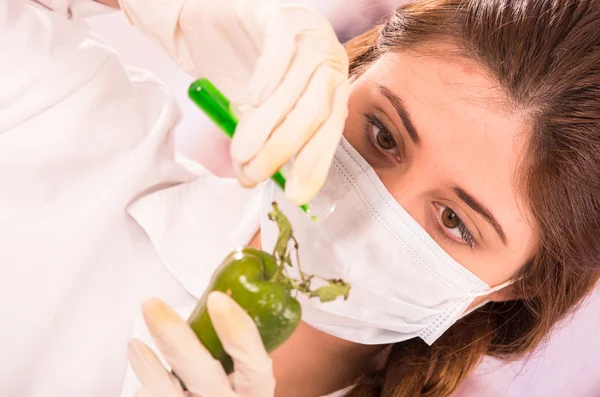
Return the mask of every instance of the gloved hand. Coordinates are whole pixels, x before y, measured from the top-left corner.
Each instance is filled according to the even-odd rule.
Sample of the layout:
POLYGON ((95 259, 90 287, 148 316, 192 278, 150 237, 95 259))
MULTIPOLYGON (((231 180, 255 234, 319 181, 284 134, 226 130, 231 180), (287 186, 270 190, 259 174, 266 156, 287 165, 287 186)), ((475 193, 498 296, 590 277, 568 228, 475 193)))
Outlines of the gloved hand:
POLYGON ((189 326, 177 314, 161 301, 154 299, 143 302, 143 314, 146 323, 159 351, 185 385, 188 391, 184 392, 180 383, 174 375, 165 369, 153 351, 139 340, 132 340, 129 345, 128 354, 133 370, 143 386, 136 394, 136 397, 188 397, 192 396, 211 397, 270 397, 274 395, 275 382, 272 369, 272 362, 265 350, 257 328, 247 313, 228 296, 220 292, 212 292, 208 297, 207 306, 212 323, 226 351, 233 359, 235 371, 230 382, 219 361, 215 360, 201 344, 189 326))
POLYGON ((121 7, 133 24, 162 47, 180 66, 195 78, 206 77, 229 98, 241 119, 231 146, 231 155, 238 178, 243 185, 249 187, 265 180, 293 157, 286 190, 287 195, 294 203, 303 204, 313 198, 324 183, 347 116, 348 84, 348 57, 328 21, 317 13, 301 5, 285 1, 267 0, 120 0, 121 7))

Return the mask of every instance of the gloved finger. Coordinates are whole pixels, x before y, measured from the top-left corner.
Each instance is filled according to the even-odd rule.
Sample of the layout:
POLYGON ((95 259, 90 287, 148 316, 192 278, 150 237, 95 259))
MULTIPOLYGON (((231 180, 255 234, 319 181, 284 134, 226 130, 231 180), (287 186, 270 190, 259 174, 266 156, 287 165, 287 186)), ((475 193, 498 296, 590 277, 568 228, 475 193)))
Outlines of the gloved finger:
MULTIPOLYGON (((291 64, 292 60, 296 53, 295 35, 278 33, 280 34, 267 34, 263 54, 256 60, 254 71, 250 79, 248 86, 248 91, 252 106, 257 106, 270 96, 279 83, 282 81, 291 64)), ((283 21, 273 18, 274 22, 280 25, 283 21)), ((279 31, 284 32, 283 28, 279 27, 279 31)))
POLYGON ((265 397, 274 396, 275 382, 273 374, 272 362, 265 349, 259 332, 253 320, 234 300, 227 295, 220 292, 212 292, 207 298, 207 307, 213 325, 226 352, 231 356, 234 363, 234 384, 238 396, 249 397, 265 397))
POLYGON ((142 304, 142 311, 146 323, 160 353, 171 366, 173 370, 185 385, 189 392, 204 397, 231 397, 235 396, 224 370, 219 361, 215 360, 207 350, 201 344, 188 324, 164 303, 157 299, 149 299, 142 304))
MULTIPOLYGON (((306 89, 311 78, 318 67, 331 57, 331 39, 318 32, 304 32, 296 41, 296 54, 290 67, 282 81, 268 98, 258 106, 245 114, 239 123, 234 137, 232 141, 231 152, 233 160, 243 164, 247 163, 255 156, 277 126, 286 116, 295 105, 306 89)), ((339 73, 347 76, 347 70, 339 73)))
POLYGON ((329 117, 320 127, 314 136, 295 157, 287 181, 285 193, 288 198, 297 205, 307 203, 315 197, 325 182, 336 150, 343 132, 348 111, 347 107, 349 92, 349 85, 347 79, 338 86, 333 97, 332 110, 329 117))
POLYGON ((242 186, 247 188, 251 188, 255 186, 258 183, 248 178, 244 173, 244 166, 234 160, 232 162, 232 168, 236 177, 242 186))
POLYGON ((306 32, 319 32, 323 35, 328 35, 327 39, 336 38, 335 32, 329 23, 319 14, 302 4, 286 4, 282 5, 272 0, 269 7, 263 7, 263 12, 259 18, 265 40, 262 53, 249 84, 249 91, 255 106, 261 103, 269 97, 280 83, 285 78, 294 56, 297 52, 296 46, 298 37, 306 32))
POLYGON ((128 357, 135 374, 143 386, 136 395, 152 397, 165 396, 175 397, 184 396, 183 391, 179 383, 164 367, 154 352, 149 347, 139 340, 131 340, 128 345, 128 357))
POLYGON ((329 67, 319 67, 313 76, 306 90, 297 103, 280 125, 275 130, 258 153, 243 169, 243 174, 248 178, 255 181, 263 181, 272 175, 295 155, 309 140, 328 116, 331 110, 332 97, 336 87, 336 76, 338 72, 329 67))

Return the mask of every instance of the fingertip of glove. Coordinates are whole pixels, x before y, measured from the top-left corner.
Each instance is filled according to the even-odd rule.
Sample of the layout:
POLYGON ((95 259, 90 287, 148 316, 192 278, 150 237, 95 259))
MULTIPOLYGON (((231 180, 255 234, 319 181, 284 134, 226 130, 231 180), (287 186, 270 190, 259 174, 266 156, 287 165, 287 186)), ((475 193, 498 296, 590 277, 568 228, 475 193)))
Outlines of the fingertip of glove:
POLYGON ((156 298, 150 298, 142 302, 142 312, 144 319, 149 327, 153 328, 165 325, 165 324, 182 321, 178 315, 166 304, 162 301, 156 298))
POLYGON ((154 310, 158 307, 162 305, 165 305, 160 299, 153 297, 146 299, 141 304, 143 313, 154 310))
POLYGON ((232 299, 226 294, 222 292, 218 291, 213 291, 208 295, 207 300, 207 307, 209 312, 214 311, 218 311, 224 313, 230 311, 232 307, 232 299))
POLYGON ((230 149, 230 156, 232 160, 236 163, 241 165, 245 163, 249 160, 246 147, 243 143, 238 137, 234 137, 231 144, 230 149))
POLYGON ((137 339, 131 339, 127 344, 127 350, 130 360, 135 357, 136 358, 140 356, 141 347, 141 343, 142 342, 137 339))
POLYGON ((207 307, 209 315, 217 331, 221 338, 227 338, 237 332, 242 332, 245 328, 247 314, 231 297, 224 293, 215 291, 216 292, 211 292, 207 298, 207 307))
POLYGON ((233 167, 234 173, 239 182, 242 186, 246 188, 250 188, 255 187, 257 183, 249 178, 244 172, 244 166, 240 163, 234 160, 233 163, 233 167))
POLYGON ((313 198, 315 194, 315 190, 310 184, 306 184, 291 178, 286 185, 285 192, 286 197, 294 204, 300 206, 306 204, 313 198))

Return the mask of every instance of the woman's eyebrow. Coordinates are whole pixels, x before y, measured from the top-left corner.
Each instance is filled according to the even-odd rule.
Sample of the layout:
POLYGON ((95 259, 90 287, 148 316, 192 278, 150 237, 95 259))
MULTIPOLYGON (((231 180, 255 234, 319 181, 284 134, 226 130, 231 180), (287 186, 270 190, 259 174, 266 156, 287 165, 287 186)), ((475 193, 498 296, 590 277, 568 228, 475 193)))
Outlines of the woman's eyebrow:
POLYGON ((453 189, 457 196, 475 211, 481 215, 488 223, 490 223, 497 233, 505 246, 507 244, 507 240, 506 235, 498 221, 494 217, 490 211, 482 204, 471 195, 463 189, 459 187, 454 187, 453 189))
POLYGON ((416 146, 418 146, 420 142, 419 134, 417 133, 416 129, 413 124, 410 116, 401 98, 386 87, 382 85, 377 85, 380 91, 388 100, 395 109, 397 113, 408 133, 411 139, 416 146))

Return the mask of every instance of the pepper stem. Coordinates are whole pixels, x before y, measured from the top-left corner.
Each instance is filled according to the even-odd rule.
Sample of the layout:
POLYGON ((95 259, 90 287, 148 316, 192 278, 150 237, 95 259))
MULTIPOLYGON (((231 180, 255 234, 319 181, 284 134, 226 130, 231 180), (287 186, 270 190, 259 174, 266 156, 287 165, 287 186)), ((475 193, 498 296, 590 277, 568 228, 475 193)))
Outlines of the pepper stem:
POLYGON ((299 244, 294 235, 292 229, 291 224, 279 208, 276 202, 272 202, 273 210, 268 214, 270 220, 275 222, 279 229, 279 234, 273 252, 273 257, 275 258, 277 269, 271 280, 282 284, 286 286, 290 289, 309 296, 310 298, 317 297, 323 302, 332 301, 342 295, 346 300, 349 297, 350 285, 341 279, 326 279, 312 275, 308 275, 302 271, 299 254, 299 244), (288 274, 287 267, 294 267, 289 250, 290 240, 295 252, 296 266, 301 280, 295 279, 288 274), (313 290, 311 287, 311 281, 316 277, 325 281, 326 285, 313 290))

